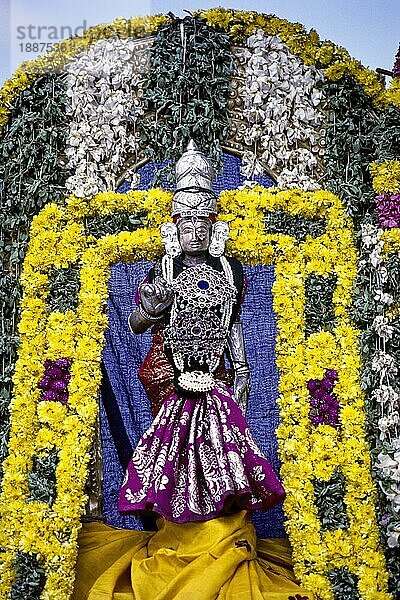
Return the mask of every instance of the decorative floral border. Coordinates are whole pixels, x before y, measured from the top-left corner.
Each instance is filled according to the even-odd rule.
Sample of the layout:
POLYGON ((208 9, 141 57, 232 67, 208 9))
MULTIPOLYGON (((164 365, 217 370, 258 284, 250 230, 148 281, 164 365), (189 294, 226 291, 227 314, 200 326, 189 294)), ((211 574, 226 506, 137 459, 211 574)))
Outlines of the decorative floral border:
MULTIPOLYGON (((344 158, 342 173, 333 183, 332 173, 328 172, 329 185, 345 198, 349 213, 369 223, 373 218, 371 214, 361 217, 366 213, 370 213, 373 208, 373 197, 370 193, 370 184, 365 175, 368 163, 378 157, 392 157, 398 155, 398 148, 394 141, 396 119, 398 114, 392 105, 388 110, 379 114, 374 108, 370 99, 372 98, 377 108, 385 107, 391 100, 396 106, 400 106, 400 79, 395 77, 389 90, 385 91, 382 81, 373 73, 365 69, 356 61, 352 60, 345 50, 338 48, 329 42, 320 42, 317 34, 313 30, 308 34, 300 24, 292 24, 272 16, 246 12, 221 9, 215 9, 210 11, 202 11, 197 14, 206 19, 207 23, 223 28, 238 45, 243 44, 245 40, 257 30, 263 31, 263 36, 278 37, 283 41, 294 55, 301 58, 305 65, 315 65, 318 69, 325 70, 324 74, 327 80, 323 91, 332 96, 334 101, 332 105, 337 129, 334 133, 334 143, 328 141, 344 158), (352 144, 341 146, 340 141, 339 112, 335 104, 341 95, 344 104, 345 115, 349 113, 348 97, 351 93, 352 102, 350 114, 355 114, 354 122, 356 134, 352 134, 344 122, 341 126, 352 144), (380 116, 380 132, 375 129, 373 135, 369 130, 373 119, 357 122, 357 114, 368 115, 373 112, 375 116, 380 116), (369 148, 377 148, 375 155, 370 151, 369 155, 365 148, 360 148, 360 139, 365 134, 370 143, 364 145, 369 148), (333 83, 340 79, 340 83, 333 83)), ((26 63, 17 72, 15 77, 7 83, 0 92, 0 125, 6 121, 8 114, 20 91, 29 87, 34 80, 47 71, 64 72, 71 63, 71 58, 81 52, 82 59, 89 54, 84 50, 92 49, 94 44, 103 39, 149 36, 157 32, 166 24, 171 24, 169 17, 160 16, 130 20, 119 19, 110 24, 89 29, 81 38, 76 38, 61 43, 55 52, 32 63, 26 63)), ((399 253, 400 243, 397 212, 398 190, 390 185, 397 179, 390 174, 391 170, 398 172, 398 161, 388 161, 376 166, 377 171, 374 177, 374 183, 377 194, 381 196, 376 202, 382 225, 392 229, 386 231, 377 230, 376 244, 361 249, 367 256, 373 277, 374 270, 384 273, 390 254, 399 253)), ((64 357, 63 349, 68 343, 72 353, 76 351, 75 338, 78 326, 76 319, 77 312, 69 311, 63 314, 55 312, 49 315, 47 323, 47 340, 45 348, 45 358, 54 351, 53 358, 64 357)), ((378 342, 382 350, 393 327, 394 309, 386 307, 384 314, 375 314, 363 334, 369 335, 372 331, 372 343, 378 342)), ((242 236, 243 232, 237 231, 238 247, 232 246, 232 252, 242 254, 242 259, 246 262, 266 260, 261 249, 256 247, 252 251, 242 236), (245 259, 249 251, 249 261, 245 259)), ((72 236, 83 243, 82 254, 77 253, 67 246, 71 241, 61 247, 79 262, 83 253, 94 247, 95 241, 89 235, 83 236, 83 228, 80 235, 75 231, 72 236)), ((41 452, 49 451, 57 454, 53 440, 53 432, 44 426, 40 431, 51 431, 39 434, 44 436, 42 446, 38 445, 36 455, 40 459, 41 452)), ((88 201, 86 207, 96 220, 98 212, 111 220, 113 213, 99 208, 103 201, 95 199, 92 204, 88 201), (97 202, 101 202, 95 211, 91 209, 97 202)), ((381 457, 378 461, 381 466, 375 470, 378 472, 378 481, 393 471, 394 465, 388 465, 386 458, 381 457), (379 471, 383 477, 379 479, 379 471)), ((392 357, 385 358, 390 352, 383 352, 384 356, 379 354, 374 362, 376 369, 389 368, 392 357)), ((323 463, 316 463, 320 470, 313 475, 322 482, 330 480, 331 470, 323 468, 323 463)), ((335 338, 336 328, 331 332, 320 332, 315 339, 320 335, 322 347, 333 336, 336 344, 340 342, 335 338)), ((390 521, 395 527, 390 535, 390 545, 398 543, 397 529, 398 525, 398 514, 390 521)), ((280 246, 274 241, 270 243, 272 247, 268 250, 268 239, 265 243, 265 253, 272 252, 271 261, 279 260, 277 256, 272 257, 280 246)), ((133 212, 137 204, 142 208, 148 196, 139 193, 135 200, 131 199, 133 212)), ((396 582, 396 572, 394 556, 387 554, 392 580, 396 582)), ((129 245, 130 232, 111 236, 129 245)), ((370 296, 377 293, 382 301, 385 293, 378 284, 376 291, 369 289, 370 296)), ((255 231, 248 229, 248 239, 257 242, 258 238, 255 231)), ((77 208, 85 205, 85 199, 77 201, 70 199, 71 206, 75 203, 77 208)), ((50 295, 52 289, 47 280, 48 274, 44 273, 44 284, 50 295)), ((118 206, 122 201, 118 195, 114 195, 115 210, 120 210, 118 206)), ((72 261, 69 257, 61 268, 68 268, 72 261)), ((30 545, 24 542, 18 550, 22 552, 30 545)), ((43 505, 30 501, 30 509, 43 505)), ((400 332, 394 327, 393 335, 397 340, 400 332)), ((385 390, 381 388, 376 395, 383 398, 385 390)), ((155 231, 153 240, 150 244, 157 244, 157 234, 155 231)), ((339 590, 329 576, 334 592, 339 590)), ((345 567, 335 566, 334 570, 339 573, 345 567)), ((283 240, 294 240, 288 236, 277 236, 283 240)), ((303 278, 304 272, 298 267, 298 276, 303 278)), ((318 428, 316 433, 321 436, 324 429, 318 428)), ((331 536, 332 532, 322 533, 322 537, 331 536)), ((67 225, 75 221, 65 217, 67 225)), ((39 335, 37 348, 40 349, 41 338, 39 335)), ((150 208, 151 201, 157 203, 154 196, 148 203, 150 208)), ((44 248, 38 247, 39 254, 44 252, 44 248)), ((96 338, 95 342, 100 344, 101 336, 96 338)), ((68 545, 67 536, 64 541, 66 549, 68 545)), ((308 342, 315 338, 311 336, 306 338, 308 342)), ((384 526, 383 529, 387 534, 390 530, 384 526)), ((15 382, 19 376, 24 376, 17 372, 15 382)), ((285 248, 285 252, 290 256, 289 249, 285 248)), ((46 311, 51 310, 49 301, 46 311)), ((316 355, 318 351, 317 346, 313 350, 316 355)), ((317 252, 321 252, 321 248, 317 245, 317 252)), ((377 418, 374 426, 379 426, 377 418)), ((64 416, 60 413, 60 422, 64 416)), ((346 495, 349 489, 345 485, 346 495)), ((49 247, 53 243, 50 238, 49 247)), ((305 298, 299 297, 303 303, 305 298)), ((54 515, 51 508, 49 514, 54 515)), ((309 237, 304 246, 310 241, 309 237)), ((133 236, 139 235, 136 231, 133 236)), ((70 528, 74 535, 75 530, 70 528)), ((398 546, 393 549, 398 551, 398 546)), ((322 248, 322 254, 326 251, 322 248)))
MULTIPOLYGON (((379 535, 374 512, 375 492, 371 478, 369 449, 365 439, 363 399, 359 384, 360 368, 358 345, 359 332, 352 326, 349 316, 356 265, 352 227, 338 198, 328 192, 281 191, 255 187, 250 190, 226 191, 220 197, 221 218, 231 222, 230 253, 247 264, 276 264, 276 281, 274 285, 274 307, 278 322, 277 361, 281 376, 279 385, 281 418, 278 434, 284 484, 288 494, 284 507, 288 519, 288 533, 294 552, 295 572, 301 582, 323 600, 334 599, 328 576, 331 570, 345 567, 358 576, 360 598, 388 599, 385 560, 378 545, 379 535), (336 274, 338 282, 333 298, 337 324, 332 332, 321 331, 306 338, 304 330, 304 279, 311 273, 336 274), (343 472, 349 529, 323 532, 314 501, 313 479, 328 480, 334 470, 343 472), (315 429, 309 418, 308 380, 321 378, 327 368, 336 369, 340 376, 335 389, 341 408, 339 429, 324 424, 315 429), (307 237, 302 244, 285 234, 266 234, 264 224, 264 211, 283 210, 306 218, 319 217, 326 220, 326 232, 318 238, 307 237)), ((159 190, 144 192, 102 193, 90 200, 71 197, 64 208, 50 203, 34 220, 22 280, 24 288, 23 312, 20 324, 21 346, 14 379, 15 395, 12 405, 10 448, 0 506, 3 517, 0 542, 7 550, 1 573, 0 597, 5 597, 12 584, 14 559, 17 551, 36 553, 46 570, 47 579, 42 597, 67 600, 72 590, 77 537, 85 502, 84 489, 89 451, 97 409, 101 354, 107 320, 105 312, 110 265, 117 261, 152 260, 163 252, 158 228, 168 213, 172 194, 159 190), (81 265, 79 303, 76 311, 48 313, 45 307, 51 268, 65 268, 77 262, 81 265), (28 476, 34 455, 53 449, 60 450, 57 471, 57 496, 51 507, 39 501, 29 501, 28 476), (120 211, 147 214, 148 227, 97 239, 84 235, 83 218, 97 214, 107 215, 120 211), (68 405, 42 400, 38 384, 43 379, 45 360, 55 360, 61 356, 71 361, 68 405)))
POLYGON ((318 598, 333 598, 332 589, 326 576, 330 569, 346 567, 359 576, 360 598, 385 598, 386 576, 384 556, 375 550, 370 554, 365 545, 371 543, 374 548, 378 546, 379 534, 375 521, 374 508, 375 494, 369 470, 370 464, 369 451, 365 436, 365 418, 363 408, 363 396, 359 386, 361 368, 358 346, 358 332, 351 324, 349 316, 356 270, 356 252, 353 244, 351 221, 347 218, 337 197, 325 192, 303 193, 299 191, 257 194, 256 187, 254 193, 225 192, 220 203, 230 211, 220 216, 228 221, 231 214, 231 249, 242 261, 270 262, 275 252, 277 256, 274 306, 278 321, 277 361, 280 372, 280 390, 281 424, 277 431, 283 465, 281 472, 288 495, 284 508, 288 518, 287 530, 293 548, 296 574, 305 586, 314 591, 318 598), (338 283, 333 299, 337 324, 333 331, 316 333, 304 338, 304 279, 310 272, 325 275, 336 272, 338 283), (350 527, 322 533, 314 500, 313 479, 328 480, 336 469, 343 473, 346 487, 345 501, 350 527), (340 374, 335 389, 341 406, 340 417, 342 432, 326 425, 313 429, 309 417, 308 379, 321 378, 326 368, 333 368, 340 374), (317 239, 308 239, 298 247, 290 236, 268 236, 263 229, 262 211, 278 208, 307 217, 325 217, 326 233, 317 239), (243 218, 233 217, 236 206, 243 218))
MULTIPOLYGON (((202 17, 209 25, 222 28, 231 35, 234 43, 241 43, 259 29, 263 30, 266 35, 279 36, 294 55, 300 57, 306 65, 313 65, 325 69, 324 74, 327 79, 335 81, 347 76, 352 78, 361 85, 377 106, 383 108, 389 103, 400 106, 400 78, 394 78, 391 87, 386 90, 382 79, 373 71, 362 66, 360 62, 352 58, 346 50, 330 41, 321 41, 315 30, 306 31, 304 27, 298 23, 291 23, 276 16, 221 8, 197 11, 196 16, 202 17)), ((170 21, 170 17, 163 14, 129 19, 117 18, 110 24, 91 27, 81 36, 62 41, 48 54, 32 61, 21 63, 12 78, 8 79, 0 90, 0 129, 7 120, 10 109, 19 94, 30 86, 35 79, 49 71, 61 72, 72 58, 101 39, 105 40, 114 36, 122 38, 132 37, 137 38, 153 35, 170 21)))

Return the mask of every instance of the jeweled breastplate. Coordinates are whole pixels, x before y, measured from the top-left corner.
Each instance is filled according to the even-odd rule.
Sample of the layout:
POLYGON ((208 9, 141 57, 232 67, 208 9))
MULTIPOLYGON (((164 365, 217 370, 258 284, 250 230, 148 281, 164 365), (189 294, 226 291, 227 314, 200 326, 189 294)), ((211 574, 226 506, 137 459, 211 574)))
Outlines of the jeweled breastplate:
POLYGON ((178 382, 181 388, 188 391, 202 392, 210 390, 215 385, 213 374, 217 368, 227 343, 229 328, 233 305, 236 297, 232 270, 226 258, 222 256, 221 261, 223 268, 222 273, 205 264, 188 267, 174 279, 172 273, 172 262, 167 266, 167 258, 163 263, 163 275, 174 291, 174 299, 171 311, 170 323, 164 331, 165 344, 171 348, 175 365, 179 372, 178 382))

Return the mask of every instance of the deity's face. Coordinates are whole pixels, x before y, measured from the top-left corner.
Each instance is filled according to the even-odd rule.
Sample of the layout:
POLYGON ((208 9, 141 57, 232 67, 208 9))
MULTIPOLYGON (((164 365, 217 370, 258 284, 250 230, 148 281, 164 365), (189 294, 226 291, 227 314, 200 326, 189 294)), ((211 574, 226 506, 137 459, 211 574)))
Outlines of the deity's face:
POLYGON ((177 224, 178 234, 181 247, 183 252, 188 255, 200 255, 207 251, 210 243, 211 225, 211 221, 205 217, 184 217, 179 220, 177 224))

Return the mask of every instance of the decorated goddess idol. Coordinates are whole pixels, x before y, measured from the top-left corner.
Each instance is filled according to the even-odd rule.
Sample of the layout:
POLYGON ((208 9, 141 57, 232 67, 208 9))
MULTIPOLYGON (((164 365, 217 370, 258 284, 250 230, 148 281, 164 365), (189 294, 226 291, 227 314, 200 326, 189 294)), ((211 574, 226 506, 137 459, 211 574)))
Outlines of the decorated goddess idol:
POLYGON ((225 256, 224 252, 229 233, 227 222, 216 221, 216 197, 212 187, 212 169, 209 161, 192 140, 176 166, 177 185, 172 208, 173 222, 162 225, 161 232, 167 253, 154 266, 138 290, 136 310, 129 316, 129 325, 133 333, 141 333, 152 327, 153 343, 138 374, 150 401, 154 420, 139 442, 128 466, 119 497, 118 507, 121 512, 152 511, 172 522, 205 521, 241 510, 270 509, 284 498, 284 491, 271 466, 254 441, 245 417, 250 380, 240 317, 240 309, 245 287, 242 265, 237 260, 225 256), (226 363, 227 358, 233 369, 233 381, 226 363))

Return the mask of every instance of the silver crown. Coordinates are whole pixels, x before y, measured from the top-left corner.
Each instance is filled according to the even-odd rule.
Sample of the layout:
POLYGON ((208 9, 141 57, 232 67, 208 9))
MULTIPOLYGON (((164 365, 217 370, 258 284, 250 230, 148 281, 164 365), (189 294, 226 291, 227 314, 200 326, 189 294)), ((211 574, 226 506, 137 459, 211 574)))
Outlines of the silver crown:
POLYGON ((212 214, 216 214, 216 196, 212 188, 213 171, 210 160, 199 149, 194 141, 190 140, 186 151, 178 161, 176 165, 176 190, 174 196, 172 208, 172 216, 180 215, 181 217, 196 216, 201 216, 206 217, 212 214))

